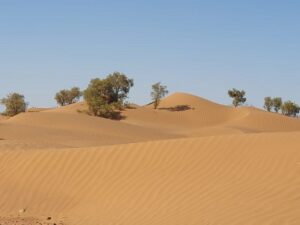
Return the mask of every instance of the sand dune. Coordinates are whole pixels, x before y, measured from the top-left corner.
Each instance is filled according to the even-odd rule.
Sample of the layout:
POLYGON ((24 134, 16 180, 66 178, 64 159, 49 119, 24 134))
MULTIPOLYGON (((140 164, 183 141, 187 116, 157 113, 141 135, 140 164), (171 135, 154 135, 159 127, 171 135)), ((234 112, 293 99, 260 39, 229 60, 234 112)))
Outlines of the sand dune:
POLYGON ((124 122, 163 129, 174 131, 186 136, 205 136, 225 134, 268 132, 293 131, 300 131, 300 120, 283 116, 275 113, 270 113, 250 107, 242 107, 237 109, 227 106, 217 104, 199 97, 183 93, 175 93, 162 101, 159 110, 154 110, 152 105, 151 105, 133 110, 128 110, 124 112, 126 119, 124 122), (185 106, 182 111, 179 106, 185 106), (179 108, 177 111, 175 107, 179 108))
POLYGON ((175 93, 162 100, 159 110, 154 110, 152 105, 128 109, 122 112, 123 119, 120 121, 116 121, 92 117, 86 114, 87 106, 84 102, 73 104, 68 106, 51 109, 45 109, 30 111, 9 119, 0 119, 0 138, 5 140, 5 142, 0 142, 0 149, 4 149, 9 148, 13 149, 52 148, 80 147, 119 144, 166 139, 236 134, 247 133, 270 132, 293 131, 300 131, 300 120, 286 117, 273 113, 269 113, 253 108, 245 107, 236 109, 231 107, 217 104, 199 97, 183 93, 175 93))
MULTIPOLYGON (((92 146, 107 145, 125 143, 130 143, 142 141, 173 138, 178 136, 165 133, 157 129, 146 129, 141 127, 110 120, 79 114, 73 114, 54 112, 43 111, 38 113, 24 113, 3 122, 0 126, 0 137, 6 140, 6 148, 8 143, 12 140, 12 147, 16 149, 15 140, 24 143, 21 147, 22 149, 27 144, 27 149, 34 148, 29 143, 38 144, 44 148, 61 147, 79 147, 92 146)), ((0 141, 0 149, 3 149, 2 144, 0 141)))
POLYGON ((91 225, 98 224, 113 225, 130 224, 145 225, 149 224, 176 225, 188 224, 193 225, 251 225, 255 224, 281 225, 285 224, 294 225, 300 224, 299 210, 300 206, 300 120, 291 118, 249 107, 234 108, 214 103, 199 97, 183 93, 175 93, 162 100, 160 107, 157 111, 150 105, 128 109, 122 112, 123 119, 119 121, 93 117, 86 114, 87 107, 84 102, 53 109, 35 109, 9 119, 0 116, 0 224, 74 224, 91 225))
POLYGON ((300 133, 257 134, 237 135, 162 141, 112 146, 110 147, 44 151, 16 151, 1 153, 0 206, 1 214, 14 215, 20 208, 27 207, 26 216, 51 216, 68 224, 179 224, 222 224, 226 225, 253 224, 287 224, 296 225, 300 224, 299 208, 300 179, 299 175, 300 163, 300 133))

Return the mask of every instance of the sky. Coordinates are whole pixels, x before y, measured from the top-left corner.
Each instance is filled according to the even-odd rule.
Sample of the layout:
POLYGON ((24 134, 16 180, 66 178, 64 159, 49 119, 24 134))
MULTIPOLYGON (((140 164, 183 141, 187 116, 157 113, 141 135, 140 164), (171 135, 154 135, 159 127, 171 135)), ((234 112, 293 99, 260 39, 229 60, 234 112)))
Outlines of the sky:
POLYGON ((134 79, 135 85, 131 91, 129 101, 141 104, 150 102, 151 85, 159 81, 166 85, 171 93, 179 91, 194 94, 227 105, 231 103, 226 91, 231 88, 243 89, 247 92, 248 104, 262 108, 264 96, 278 96, 300 103, 300 0, 294 0, 225 0, 194 0, 138 0, 115 1, 111 0, 0 0, 0 99, 11 92, 18 92, 24 95, 31 107, 52 107, 56 105, 54 95, 59 90, 76 86, 84 89, 92 78, 102 78, 115 71, 119 71, 134 79))

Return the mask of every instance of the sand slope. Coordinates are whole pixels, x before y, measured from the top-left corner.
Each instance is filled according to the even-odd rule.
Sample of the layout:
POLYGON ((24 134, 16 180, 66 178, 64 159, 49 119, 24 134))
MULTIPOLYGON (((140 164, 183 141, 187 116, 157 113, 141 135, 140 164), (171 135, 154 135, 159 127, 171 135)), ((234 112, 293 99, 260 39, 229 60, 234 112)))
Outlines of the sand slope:
POLYGON ((68 224, 133 224, 160 224, 164 225, 201 224, 245 225, 262 224, 283 224, 298 225, 300 221, 299 211, 300 203, 300 133, 279 134, 257 134, 235 135, 179 140, 159 141, 89 149, 40 151, 17 151, 0 153, 1 166, 0 183, 0 210, 3 215, 15 215, 19 208, 28 208, 26 216, 51 216, 68 224))
POLYGON ((156 110, 150 105, 128 109, 122 112, 123 120, 117 121, 93 117, 84 113, 88 107, 83 102, 64 107, 52 109, 35 109, 12 118, 0 118, 0 224, 21 224, 120 225, 126 224, 135 225, 183 225, 241 225, 300 225, 300 120, 262 111, 251 107, 234 108, 217 104, 199 97, 183 93, 175 93, 162 100, 160 109, 156 110), (19 210, 27 209, 23 214, 19 210))
POLYGON ((245 107, 236 109, 231 107, 217 104, 199 97, 183 93, 175 93, 162 100, 159 110, 154 110, 152 105, 128 109, 122 112, 122 120, 116 121, 89 116, 85 113, 87 109, 87 105, 83 102, 59 108, 35 110, 21 114, 9 119, 0 119, 0 139, 5 139, 0 142, 0 149, 36 149, 81 147, 107 145, 177 138, 195 137, 249 133, 267 132, 296 131, 300 131, 300 120, 286 117, 273 113, 269 113, 253 108, 245 107))
POLYGON ((270 113, 251 107, 247 107, 235 108, 217 104, 199 97, 183 93, 176 93, 169 96, 162 101, 158 110, 154 110, 152 105, 132 110, 128 110, 124 112, 126 119, 122 122, 141 125, 141 126, 164 129, 168 131, 176 132, 185 136, 205 136, 231 134, 244 133, 272 132, 289 131, 300 131, 300 120, 283 116, 275 113, 270 113), (183 106, 190 108, 176 111, 176 106, 183 106))
POLYGON ((138 142, 151 140, 175 138, 179 136, 166 133, 158 129, 152 128, 145 128, 138 126, 100 118, 93 117, 78 113, 55 112, 57 111, 47 111, 31 113, 24 113, 4 121, 0 125, 0 137, 5 140, 0 143, 0 150, 8 148, 13 149, 31 149, 37 146, 40 148, 53 148, 80 147, 106 145, 138 142))

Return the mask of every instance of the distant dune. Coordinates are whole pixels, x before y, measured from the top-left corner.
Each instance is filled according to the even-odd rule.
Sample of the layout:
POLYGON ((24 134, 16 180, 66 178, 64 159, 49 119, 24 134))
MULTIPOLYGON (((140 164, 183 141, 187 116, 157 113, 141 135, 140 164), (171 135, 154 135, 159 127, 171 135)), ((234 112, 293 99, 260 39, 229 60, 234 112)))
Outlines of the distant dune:
POLYGON ((125 110, 121 114, 125 117, 120 121, 116 121, 93 117, 86 115, 87 108, 86 104, 82 102, 59 108, 37 110, 21 114, 8 120, 2 121, 0 128, 0 137, 7 141, 0 143, 0 149, 6 148, 17 149, 20 143, 20 149, 31 149, 32 147, 47 148, 83 147, 90 146, 108 145, 165 139, 223 135, 245 133, 293 131, 300 130, 300 120, 262 111, 254 108, 245 107, 236 109, 231 107, 220 105, 192 95, 181 93, 175 93, 162 101, 159 110, 154 110, 152 105, 125 110))
POLYGON ((220 225, 255 225, 260 224, 277 225, 300 225, 299 209, 300 205, 300 120, 250 107, 234 108, 214 103, 199 97, 183 93, 175 93, 162 100, 159 109, 154 110, 152 105, 138 106, 122 111, 123 119, 117 121, 93 117, 86 114, 87 106, 83 102, 55 109, 36 109, 9 119, 0 116, 0 224, 72 224, 93 225, 97 224, 114 225, 128 224, 133 225, 220 225))

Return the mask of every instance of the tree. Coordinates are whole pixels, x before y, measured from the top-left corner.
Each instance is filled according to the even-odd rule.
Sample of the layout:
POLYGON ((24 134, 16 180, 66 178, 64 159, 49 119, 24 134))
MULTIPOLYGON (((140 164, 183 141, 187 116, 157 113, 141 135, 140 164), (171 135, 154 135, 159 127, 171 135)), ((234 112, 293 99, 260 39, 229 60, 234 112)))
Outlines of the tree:
POLYGON ((264 107, 268 112, 271 112, 273 105, 273 99, 270 97, 265 97, 264 102, 265 100, 264 107))
POLYGON ((67 105, 68 93, 68 91, 64 89, 65 90, 62 90, 57 93, 56 92, 55 99, 60 106, 64 106, 67 105))
POLYGON ((161 100, 164 96, 168 94, 168 91, 166 86, 161 85, 161 82, 159 82, 152 85, 152 91, 151 93, 152 99, 154 103, 154 109, 157 109, 158 105, 159 105, 161 100))
POLYGON ((63 106, 71 104, 78 102, 80 98, 82 95, 82 93, 78 87, 73 87, 72 89, 68 90, 65 89, 60 91, 55 95, 55 99, 60 106, 63 106))
POLYGON ((228 95, 232 98, 233 98, 233 105, 236 107, 245 103, 247 99, 245 97, 246 92, 244 90, 240 90, 242 91, 233 88, 233 89, 228 91, 228 95))
POLYGON ((5 105, 6 109, 4 114, 8 116, 14 116, 22 112, 25 112, 27 107, 27 103, 25 102, 25 98, 23 95, 16 93, 12 93, 8 95, 7 96, 7 97, 2 99, 1 102, 1 104, 5 105))
POLYGON ((129 79, 125 74, 118 72, 114 72, 113 74, 109 74, 106 79, 108 83, 111 87, 110 94, 110 102, 119 102, 123 104, 123 101, 126 99, 131 87, 135 86, 134 85, 133 79, 129 79))
POLYGON ((273 107, 275 112, 278 113, 282 106, 282 98, 278 97, 274 97, 276 98, 273 98, 272 103, 273 103, 273 107))
POLYGON ((291 101, 287 101, 283 103, 281 107, 282 113, 283 115, 296 117, 299 113, 300 111, 300 107, 295 103, 291 101))
POLYGON ((91 80, 89 85, 88 87, 84 92, 84 98, 87 103, 89 107, 89 111, 95 116, 103 116, 102 108, 109 104, 108 93, 109 86, 108 81, 97 78, 91 80))
POLYGON ((98 116, 108 118, 112 118, 116 117, 115 109, 121 109, 124 103, 125 98, 126 99, 131 87, 133 87, 133 80, 126 77, 127 76, 118 72, 109 75, 104 79, 95 78, 91 80, 88 87, 84 92, 84 98, 88 105, 90 113, 94 115, 94 116, 98 116))
POLYGON ((82 92, 81 92, 79 87, 73 87, 69 92, 69 97, 67 102, 68 104, 72 104, 78 102, 81 96, 82 96, 82 92))

